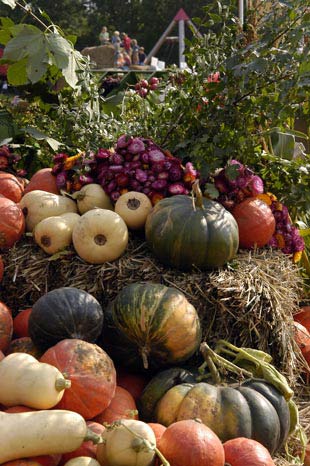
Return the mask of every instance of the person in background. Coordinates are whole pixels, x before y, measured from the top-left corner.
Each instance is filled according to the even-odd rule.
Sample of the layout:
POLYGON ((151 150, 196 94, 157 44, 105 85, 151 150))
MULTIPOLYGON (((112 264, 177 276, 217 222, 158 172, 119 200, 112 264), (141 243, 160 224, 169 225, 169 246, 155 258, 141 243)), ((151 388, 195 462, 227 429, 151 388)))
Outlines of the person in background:
POLYGON ((130 54, 131 50, 131 40, 129 36, 124 32, 122 32, 121 35, 121 47, 128 53, 126 54, 130 54))
POLYGON ((131 64, 131 60, 130 55, 125 51, 127 50, 123 50, 122 54, 123 56, 123 64, 122 69, 127 70, 130 68, 131 64))
POLYGON ((144 65, 144 64, 146 57, 145 51, 144 47, 139 47, 139 54, 138 52, 139 60, 139 65, 144 65))
POLYGON ((119 31, 115 30, 111 38, 111 42, 113 45, 118 44, 120 47, 121 42, 120 35, 119 31))
POLYGON ((103 26, 101 31, 99 35, 99 40, 101 45, 105 45, 109 43, 109 33, 107 31, 107 27, 105 26, 103 26))
POLYGON ((131 56, 131 60, 133 65, 138 65, 139 63, 139 47, 136 39, 132 39, 131 42, 131 51, 132 49, 131 56))
POLYGON ((121 42, 120 35, 119 31, 114 31, 114 32, 111 38, 111 42, 114 47, 114 67, 119 67, 122 56, 121 51, 121 42))

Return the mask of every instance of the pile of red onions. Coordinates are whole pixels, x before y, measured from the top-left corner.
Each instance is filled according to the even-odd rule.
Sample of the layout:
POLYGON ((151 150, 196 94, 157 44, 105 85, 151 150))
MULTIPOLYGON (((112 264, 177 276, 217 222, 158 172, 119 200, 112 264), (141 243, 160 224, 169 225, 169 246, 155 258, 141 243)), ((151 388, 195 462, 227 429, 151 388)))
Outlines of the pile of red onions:
POLYGON ((56 176, 58 188, 68 190, 76 190, 75 186, 79 186, 91 183, 99 183, 114 203, 124 193, 128 191, 137 191, 146 194, 154 205, 159 200, 165 197, 181 194, 189 194, 193 182, 199 175, 190 162, 183 166, 180 159, 173 156, 167 151, 163 150, 151 140, 140 137, 134 137, 123 134, 117 141, 114 150, 100 148, 97 152, 88 153, 77 159, 71 167, 70 160, 66 154, 57 154, 54 158, 53 172, 56 176))

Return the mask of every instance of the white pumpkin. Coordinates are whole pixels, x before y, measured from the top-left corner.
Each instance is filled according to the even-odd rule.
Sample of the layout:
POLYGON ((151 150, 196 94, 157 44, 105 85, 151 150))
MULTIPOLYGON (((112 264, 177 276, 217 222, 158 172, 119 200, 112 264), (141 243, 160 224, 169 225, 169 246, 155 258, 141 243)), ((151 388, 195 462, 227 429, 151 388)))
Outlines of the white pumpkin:
POLYGON ((105 193, 104 189, 98 184, 92 183, 84 186, 78 191, 71 196, 77 201, 77 205, 79 213, 82 214, 94 208, 99 208, 113 210, 113 206, 109 196, 105 193))
POLYGON ((147 216, 152 208, 152 204, 149 198, 143 193, 131 191, 121 195, 116 202, 115 206, 115 210, 123 219, 129 228, 135 230, 143 228, 145 224, 147 216))
POLYGON ((36 190, 29 192, 23 196, 19 204, 25 216, 27 230, 32 231, 37 224, 42 220, 49 217, 60 215, 67 212, 77 212, 77 206, 75 201, 65 196, 55 194, 39 190, 36 190))
POLYGON ((106 428, 102 434, 103 442, 97 445, 96 455, 97 459, 102 466, 149 466, 153 464, 155 454, 156 440, 154 432, 149 425, 141 421, 135 420, 124 419, 113 424, 111 428, 106 428))
POLYGON ((100 463, 95 459, 90 457, 84 456, 79 456, 81 457, 77 457, 73 458, 66 462, 64 466, 100 466, 100 463))
POLYGON ((74 247, 78 255, 88 263, 96 264, 100 264, 108 261, 112 261, 120 257, 126 249, 128 242, 128 229, 123 219, 116 213, 110 210, 97 208, 89 211, 82 215, 74 227, 72 237, 74 247))
POLYGON ((35 241, 46 253, 51 255, 64 249, 72 243, 72 234, 73 228, 76 222, 80 217, 78 214, 70 214, 79 217, 74 219, 65 217, 69 214, 63 214, 63 216, 55 216, 46 218, 42 220, 34 227, 33 234, 35 241))

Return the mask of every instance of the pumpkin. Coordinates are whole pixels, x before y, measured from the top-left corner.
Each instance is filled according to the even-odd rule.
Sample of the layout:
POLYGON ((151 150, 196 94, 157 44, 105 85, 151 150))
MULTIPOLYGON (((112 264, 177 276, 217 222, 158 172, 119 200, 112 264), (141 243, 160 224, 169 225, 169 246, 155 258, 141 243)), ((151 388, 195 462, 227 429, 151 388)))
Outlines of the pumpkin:
POLYGON ((81 456, 72 459, 65 463, 65 466, 100 466, 100 464, 96 459, 85 456, 81 456))
POLYGON ((93 419, 100 424, 107 423, 111 424, 115 421, 122 419, 138 419, 136 403, 131 394, 125 389, 116 385, 115 393, 108 407, 102 412, 93 419))
POLYGON ((310 365, 310 334, 306 327, 304 326, 300 323, 296 321, 294 323, 294 336, 295 340, 299 347, 308 365, 310 365))
POLYGON ((293 316, 294 320, 298 322, 304 326, 310 333, 310 306, 304 306, 300 308, 300 312, 299 312, 293 316))
POLYGON ((269 452, 265 447, 258 442, 254 440, 246 438, 237 438, 226 441, 223 446, 225 454, 225 464, 228 466, 275 466, 275 465, 269 452))
POLYGON ((26 459, 23 459, 15 460, 3 463, 2 462, 2 466, 41 466, 41 463, 38 462, 34 460, 25 458, 26 459))
POLYGON ((29 336, 25 336, 27 337, 22 337, 13 339, 10 343, 7 350, 6 351, 6 355, 13 353, 20 352, 29 354, 37 359, 41 358, 42 352, 42 351, 37 348, 34 344, 32 340, 29 336))
POLYGON ((88 432, 86 423, 82 416, 77 413, 68 411, 54 409, 52 410, 42 410, 30 412, 14 413, 4 413, 0 412, 0 429, 2 437, 0 453, 0 464, 16 459, 44 455, 59 454, 74 450, 80 446, 84 440, 95 437, 94 433, 88 432))
POLYGON ((31 458, 29 458, 14 460, 4 463, 5 464, 1 466, 7 465, 5 466, 57 466, 59 463, 61 458, 61 454, 56 454, 52 455, 47 455, 35 456, 31 458))
POLYGON ((264 202, 258 198, 250 197, 238 204, 233 208, 232 213, 237 222, 239 231, 239 242, 240 248, 247 249, 251 248, 255 246, 261 248, 268 244, 274 233, 276 224, 274 216, 269 206, 264 202))
POLYGON ((98 264, 114 260, 120 257, 126 249, 128 242, 128 229, 122 218, 116 213, 110 210, 96 208, 84 213, 73 229, 73 233, 72 238, 74 247, 78 255, 87 262, 93 264, 98 264))
POLYGON ((0 350, 0 362, 3 358, 4 359, 5 356, 3 352, 0 350))
POLYGON ((11 341, 13 333, 13 321, 11 313, 9 309, 5 304, 0 301, 0 350, 4 352, 7 350, 11 341))
POLYGON ((56 177, 52 173, 52 168, 43 168, 34 173, 26 187, 25 186, 24 194, 35 190, 39 190, 49 192, 55 194, 59 194, 59 190, 56 183, 56 177))
POLYGON ((195 309, 181 292, 174 288, 158 284, 140 282, 131 284, 123 288, 107 308, 105 314, 105 323, 101 340, 102 347, 106 349, 114 361, 136 370, 154 368, 181 362, 187 360, 197 349, 201 340, 201 331, 199 318, 195 309))
POLYGON ((76 203, 70 198, 40 190, 35 190, 25 194, 20 201, 20 206, 25 216, 27 231, 33 231, 34 227, 43 219, 54 216, 58 216, 64 213, 69 212, 77 213, 77 208, 76 203))
POLYGON ((113 210, 113 206, 109 196, 105 192, 101 185, 93 183, 91 183, 84 186, 78 191, 75 192, 72 196, 77 202, 78 210, 81 215, 92 209, 97 208, 113 210))
POLYGON ((13 332, 15 337, 27 337, 29 336, 28 327, 28 323, 30 315, 32 308, 30 308, 19 311, 18 314, 14 317, 13 322, 13 332))
POLYGON ((148 423, 148 424, 152 429, 155 435, 156 441, 156 443, 157 445, 161 437, 167 428, 161 424, 157 423, 148 423))
POLYGON ((62 287, 50 291, 39 298, 33 305, 28 324, 29 334, 36 346, 44 351, 58 342, 68 338, 81 339, 91 342, 95 342, 101 331, 103 323, 103 310, 100 304, 92 295, 85 291, 72 287, 62 287))
POLYGON ((8 408, 4 409, 4 412, 9 413, 15 413, 28 412, 32 412, 36 410, 33 408, 28 407, 23 405, 15 405, 17 406, 12 406, 8 408))
POLYGON ((18 203, 21 199, 24 190, 24 186, 23 185, 13 174, 0 171, 0 194, 13 201, 13 202, 18 203))
POLYGON ((305 453, 304 465, 302 466, 310 466, 310 445, 309 442, 306 446, 305 453))
POLYGON ((4 272, 4 264, 1 254, 0 257, 0 284, 3 278, 4 272))
POLYGON ((65 379, 61 372, 57 368, 52 365, 40 362, 32 356, 26 353, 11 353, 4 358, 0 364, 0 379, 2 380, 0 394, 0 403, 7 407, 11 406, 22 405, 37 409, 49 409, 55 406, 62 398, 65 389, 71 386, 70 381, 65 379))
POLYGON ((160 200, 148 215, 145 226, 145 232, 148 245, 156 257, 164 264, 184 271, 189 270, 194 266, 202 270, 216 268, 224 265, 235 256, 238 248, 238 226, 232 215, 219 203, 203 198, 199 189, 194 199, 186 195, 178 195, 160 200))
POLYGON ((113 362, 103 349, 96 345, 79 339, 66 339, 61 341, 46 351, 39 360, 43 362, 56 366, 63 373, 65 373, 71 382, 71 388, 65 391, 63 398, 57 406, 60 409, 70 410, 79 413, 87 420, 92 419, 106 408, 110 403, 114 395, 116 384, 116 373, 113 362))
MULTIPOLYGON (((72 452, 66 453, 62 455, 60 466, 64 465, 68 461, 72 459, 77 457, 84 456, 91 458, 96 458, 97 445, 90 441, 84 441, 81 446, 72 452)), ((103 425, 94 421, 88 421, 86 422, 88 429, 89 429, 99 435, 101 435, 105 429, 103 425)))
POLYGON ((158 449, 172 466, 195 466, 199 465, 208 466, 224 466, 224 450, 221 441, 211 429, 197 420, 183 420, 174 423, 167 428, 161 437, 158 443, 158 449))
MULTIPOLYGON (((48 254, 52 255, 66 248, 71 244, 72 240, 72 235, 73 227, 71 222, 69 223, 64 217, 60 216, 53 216, 44 219, 37 223, 33 231, 34 239, 37 244, 48 254)), ((79 217, 76 213, 71 215, 76 215, 79 217)))
POLYGON ((146 219, 152 208, 152 204, 148 196, 143 193, 131 191, 121 195, 116 202, 114 209, 123 219, 128 227, 133 230, 142 229, 145 225, 146 219))
POLYGON ((20 207, 15 203, 9 199, 2 196, 0 198, 0 248, 9 248, 15 244, 22 236, 25 230, 25 219, 22 211, 20 207))
POLYGON ((127 390, 132 396, 137 403, 143 391, 149 380, 149 377, 147 377, 143 374, 137 374, 128 372, 125 368, 117 368, 117 385, 127 390))
POLYGON ((125 419, 105 430, 102 435, 103 443, 98 444, 97 449, 97 459, 101 466, 152 466, 155 454, 154 450, 151 446, 156 446, 156 441, 154 432, 148 425, 140 421, 125 419), (146 447, 144 440, 150 443, 150 448, 146 447))
MULTIPOLYGON (((260 379, 249 379, 240 384, 233 384, 226 386, 216 386, 204 382, 196 383, 182 383, 167 390, 157 403, 153 415, 153 420, 167 426, 174 422, 185 419, 198 418, 213 430, 223 442, 232 438, 241 437, 253 438, 263 444, 272 454, 280 448, 288 437, 290 425, 290 417, 288 405, 282 394, 272 385, 260 379)), ((157 385, 154 380, 150 390, 155 391, 157 385)), ((163 383, 160 377, 158 383, 163 383)), ((145 390, 148 391, 148 385, 145 390)))

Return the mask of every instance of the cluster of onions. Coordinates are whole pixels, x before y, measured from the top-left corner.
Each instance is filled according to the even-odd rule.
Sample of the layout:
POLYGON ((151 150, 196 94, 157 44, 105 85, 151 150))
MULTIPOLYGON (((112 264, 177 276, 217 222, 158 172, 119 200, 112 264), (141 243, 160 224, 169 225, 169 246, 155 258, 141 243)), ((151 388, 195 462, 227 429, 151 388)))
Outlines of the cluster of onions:
POLYGON ((122 135, 117 141, 114 150, 100 148, 98 151, 69 157, 65 154, 57 154, 54 158, 53 172, 56 176, 58 188, 70 191, 78 190, 81 186, 91 183, 99 183, 110 197, 113 203, 123 194, 129 191, 142 192, 149 197, 153 205, 164 197, 180 194, 189 194, 193 182, 200 175, 190 162, 183 166, 181 160, 171 155, 168 151, 164 151, 150 139, 122 135))
POLYGON ((274 216, 276 223, 276 227, 275 232, 268 244, 271 248, 279 248, 283 253, 291 255, 292 254, 294 262, 298 262, 305 247, 304 240, 300 235, 299 230, 292 224, 287 207, 280 203, 273 194, 264 192, 264 184, 262 179, 258 176, 249 168, 236 160, 231 160, 226 167, 219 170, 214 177, 214 184, 219 193, 217 200, 228 210, 233 210, 234 206, 248 197, 257 197, 264 201, 270 208, 274 216))

